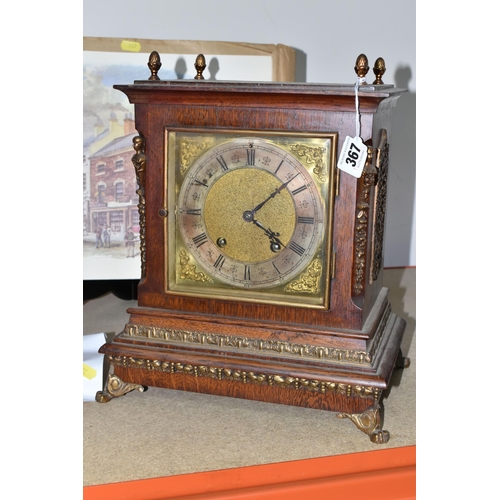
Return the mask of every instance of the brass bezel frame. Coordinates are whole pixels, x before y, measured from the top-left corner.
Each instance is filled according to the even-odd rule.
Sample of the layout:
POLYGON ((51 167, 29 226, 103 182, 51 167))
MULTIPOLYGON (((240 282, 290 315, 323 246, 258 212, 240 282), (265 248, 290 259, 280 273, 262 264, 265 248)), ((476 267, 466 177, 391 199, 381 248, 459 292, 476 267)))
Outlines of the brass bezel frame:
MULTIPOLYGON (((170 215, 165 219, 164 228, 165 270, 165 294, 172 295, 247 302, 319 309, 325 310, 329 307, 330 295, 330 283, 333 276, 334 253, 333 248, 333 223, 334 199, 338 177, 336 163, 338 143, 338 132, 326 133, 300 133, 285 131, 269 131, 263 132, 246 129, 227 129, 172 127, 167 126, 164 130, 164 195, 163 206, 167 208, 170 215), (212 148, 222 143, 229 137, 243 137, 264 139, 269 140, 283 148, 283 146, 276 142, 277 138, 307 140, 311 143, 314 139, 327 140, 330 148, 327 169, 327 187, 325 196, 320 192, 325 208, 324 233, 316 251, 324 253, 322 260, 326 269, 322 278, 321 300, 313 304, 306 295, 295 296, 289 300, 278 297, 275 288, 255 289, 247 289, 239 287, 232 287, 217 280, 215 284, 202 287, 191 285, 186 286, 172 285, 176 280, 172 278, 175 270, 179 244, 179 237, 177 229, 177 199, 181 182, 176 181, 178 165, 172 166, 169 160, 172 147, 176 148, 176 143, 171 144, 169 136, 173 132, 177 141, 177 133, 198 134, 208 136, 215 136, 220 140, 198 154, 195 160, 212 148), (169 181, 173 175, 174 182, 169 181)), ((305 165, 303 160, 294 155, 297 160, 310 172, 311 168, 305 165)), ((184 175, 189 171, 188 167, 184 175)))

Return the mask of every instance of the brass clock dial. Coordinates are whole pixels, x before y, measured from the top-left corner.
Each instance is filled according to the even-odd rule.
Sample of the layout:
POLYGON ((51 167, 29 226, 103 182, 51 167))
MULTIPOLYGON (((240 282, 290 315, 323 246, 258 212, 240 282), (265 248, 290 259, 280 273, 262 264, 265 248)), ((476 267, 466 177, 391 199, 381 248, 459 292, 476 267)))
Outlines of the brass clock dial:
POLYGON ((332 138, 318 138, 313 142, 310 138, 261 136, 239 134, 195 135, 171 132, 168 140, 179 148, 171 148, 170 169, 171 194, 176 206, 171 206, 176 216, 175 230, 171 229, 169 241, 170 256, 175 255, 176 263, 171 258, 170 289, 198 293, 227 294, 232 288, 239 298, 246 296, 250 299, 293 302, 299 305, 310 302, 323 303, 325 295, 324 283, 329 269, 326 247, 329 240, 326 229, 330 216, 330 164, 332 138), (309 290, 304 286, 291 287, 292 280, 311 278, 312 271, 315 285, 309 290), (305 301, 295 296, 301 293, 309 296, 305 301), (311 160, 313 152, 321 152, 316 160, 311 160), (315 171, 319 164, 321 172, 315 171), (190 152, 186 161, 186 150, 190 152))

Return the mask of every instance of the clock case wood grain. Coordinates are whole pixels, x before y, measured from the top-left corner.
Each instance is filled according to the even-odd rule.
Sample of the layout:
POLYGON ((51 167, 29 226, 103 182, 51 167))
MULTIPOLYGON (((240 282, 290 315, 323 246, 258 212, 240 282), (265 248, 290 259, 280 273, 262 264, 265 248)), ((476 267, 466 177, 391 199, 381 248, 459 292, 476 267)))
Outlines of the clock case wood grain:
MULTIPOLYGON (((228 300, 206 297, 191 297, 164 293, 166 285, 164 220, 159 214, 164 207, 165 189, 165 129, 179 127, 263 132, 304 133, 338 133, 339 150, 346 136, 355 136, 356 123, 354 86, 289 83, 260 83, 189 81, 137 81, 130 85, 115 85, 135 106, 135 126, 145 140, 146 165, 144 183, 145 211, 145 234, 142 275, 138 288, 138 307, 129 309, 130 319, 123 332, 100 349, 111 363, 115 374, 124 382, 314 408, 355 415, 377 407, 398 360, 405 322, 391 312, 387 289, 382 286, 382 264, 375 280, 369 271, 374 256, 373 239, 377 187, 340 171, 334 200, 331 250, 335 263, 330 292, 329 307, 325 310, 228 300), (366 218, 363 233, 359 231, 360 217, 366 218), (357 244, 360 238, 364 241, 361 252, 357 244)), ((359 107, 362 137, 367 145, 379 144, 384 133, 390 139, 391 109, 404 91, 389 85, 366 85, 359 88, 359 107)))

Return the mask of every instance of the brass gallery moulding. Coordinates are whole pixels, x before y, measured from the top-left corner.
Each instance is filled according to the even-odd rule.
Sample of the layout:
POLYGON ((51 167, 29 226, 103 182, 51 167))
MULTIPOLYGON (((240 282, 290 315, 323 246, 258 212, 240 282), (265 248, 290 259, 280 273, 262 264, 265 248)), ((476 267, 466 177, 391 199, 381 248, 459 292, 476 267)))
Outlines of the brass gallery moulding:
POLYGON ((277 340, 267 340, 216 334, 143 325, 126 324, 123 334, 131 337, 181 343, 233 348, 254 351, 270 351, 279 355, 286 355, 315 358, 319 360, 341 363, 371 365, 374 353, 379 344, 391 313, 391 306, 387 304, 381 320, 373 337, 369 352, 357 350, 353 350, 303 344, 277 340))
POLYGON ((380 388, 346 384, 337 382, 295 377, 287 375, 281 375, 258 373, 219 367, 199 366, 182 363, 136 358, 129 356, 107 355, 107 359, 111 365, 127 368, 145 369, 151 371, 159 371, 174 374, 178 373, 198 377, 206 377, 218 380, 225 380, 239 382, 246 384, 250 383, 268 386, 276 386, 300 390, 304 390, 319 394, 333 393, 350 397, 379 399, 380 393, 380 388))
POLYGON ((264 340, 245 337, 236 337, 232 336, 171 329, 151 326, 126 324, 124 332, 127 336, 174 342, 222 347, 227 347, 257 351, 271 351, 278 354, 315 358, 320 360, 324 360, 347 363, 370 364, 372 359, 372 354, 368 352, 343 349, 273 340, 264 340))

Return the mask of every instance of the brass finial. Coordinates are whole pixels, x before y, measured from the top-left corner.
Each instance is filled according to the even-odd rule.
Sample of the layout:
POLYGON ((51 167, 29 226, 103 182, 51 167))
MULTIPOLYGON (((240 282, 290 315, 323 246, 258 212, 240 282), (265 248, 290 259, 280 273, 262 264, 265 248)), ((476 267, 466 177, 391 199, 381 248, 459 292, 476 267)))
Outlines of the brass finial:
POLYGON ((198 80, 204 80, 202 73, 206 67, 206 63, 205 58, 203 54, 199 54, 196 58, 196 60, 194 66, 197 72, 197 74, 194 78, 198 80))
MULTIPOLYGON (((368 61, 367 57, 363 54, 361 54, 357 57, 356 62, 354 69, 357 75, 359 79, 364 79, 369 70, 368 61)), ((362 84, 366 84, 366 80, 360 83, 362 84)))
POLYGON ((379 57, 375 62, 373 70, 375 74, 376 78, 373 84, 383 84, 382 77, 386 70, 384 58, 379 57))
POLYGON ((160 59, 158 52, 154 51, 150 53, 150 55, 148 63, 148 66, 151 72, 151 77, 150 75, 149 80, 160 80, 160 79, 157 75, 158 72, 162 65, 160 59))

